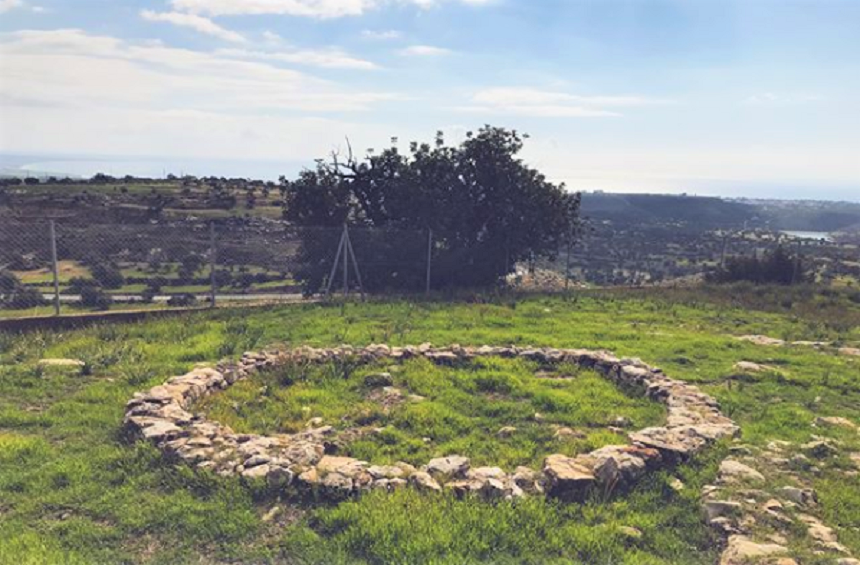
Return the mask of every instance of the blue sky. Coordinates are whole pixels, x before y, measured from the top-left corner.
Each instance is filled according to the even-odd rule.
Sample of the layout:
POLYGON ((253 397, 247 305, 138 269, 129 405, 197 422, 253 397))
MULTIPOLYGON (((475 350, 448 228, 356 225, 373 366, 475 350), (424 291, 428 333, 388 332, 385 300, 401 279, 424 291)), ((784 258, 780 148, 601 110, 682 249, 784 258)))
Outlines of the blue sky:
POLYGON ((574 189, 860 199, 860 2, 853 0, 223 0, 0 0, 0 150, 9 164, 85 173, 101 170, 153 174, 168 171, 268 177, 291 173, 351 141, 355 148, 382 148, 395 136, 404 147, 411 139, 428 140, 441 128, 452 142, 486 122, 529 132, 526 160, 574 189))

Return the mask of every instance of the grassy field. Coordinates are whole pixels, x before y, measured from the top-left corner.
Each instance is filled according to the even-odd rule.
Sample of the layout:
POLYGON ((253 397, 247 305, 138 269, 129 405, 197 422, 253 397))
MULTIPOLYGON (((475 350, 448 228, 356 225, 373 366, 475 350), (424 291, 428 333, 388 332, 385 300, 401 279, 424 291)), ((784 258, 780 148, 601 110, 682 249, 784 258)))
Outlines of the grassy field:
POLYGON ((545 456, 555 453, 573 455, 611 444, 627 443, 616 426, 635 429, 663 423, 664 407, 639 396, 628 397, 595 372, 564 364, 552 372, 542 372, 536 363, 503 359, 481 359, 462 367, 442 368, 422 358, 399 365, 379 364, 357 368, 344 379, 343 368, 332 364, 309 368, 297 366, 257 375, 230 388, 226 393, 207 398, 199 408, 209 416, 241 433, 292 433, 301 431, 311 418, 320 418, 340 431, 351 430, 359 435, 345 445, 347 455, 385 465, 401 461, 416 465, 426 464, 431 458, 457 454, 470 456, 476 466, 500 466, 511 472, 518 464, 539 468, 545 456), (389 376, 396 393, 377 385, 381 374, 389 376), (556 430, 567 427, 573 434, 556 436, 556 430))
MULTIPOLYGON (((846 295, 804 295, 770 290, 748 300, 736 292, 667 291, 584 294, 571 298, 506 298, 448 303, 402 301, 341 306, 311 305, 196 313, 184 317, 71 331, 0 336, 0 563, 325 563, 537 563, 712 564, 719 557, 713 534, 703 523, 699 502, 700 487, 712 481, 728 446, 719 446, 688 466, 651 476, 625 497, 595 497, 581 505, 562 505, 539 498, 493 504, 405 490, 394 495, 374 494, 335 505, 311 506, 307 501, 279 500, 258 486, 198 473, 164 460, 152 446, 127 442, 119 433, 124 404, 133 392, 158 383, 201 362, 212 362, 272 343, 325 345, 347 343, 527 344, 608 349, 663 367, 669 375, 696 383, 715 396, 743 429, 743 441, 752 451, 780 439, 796 449, 815 435, 839 441, 839 455, 798 474, 818 491, 821 516, 855 555, 860 554, 860 478, 848 473, 847 453, 860 451, 860 435, 813 425, 816 416, 841 416, 860 423, 860 359, 808 347, 764 347, 733 339, 740 334, 763 334, 794 340, 831 340, 841 344, 860 343, 860 307, 846 295), (67 356, 86 361, 84 375, 43 370, 37 360, 67 356), (732 366, 741 359, 766 364, 776 369, 761 374, 738 376, 732 366), (676 477, 686 486, 678 492, 669 486, 676 477), (631 536, 625 527, 636 528, 642 536, 631 536)), ((834 563, 830 557, 813 555, 810 542, 800 539, 792 546, 805 557, 803 563, 834 563)), ((785 484, 764 467, 769 489, 785 484)), ((517 374, 515 366, 497 372, 517 374)))

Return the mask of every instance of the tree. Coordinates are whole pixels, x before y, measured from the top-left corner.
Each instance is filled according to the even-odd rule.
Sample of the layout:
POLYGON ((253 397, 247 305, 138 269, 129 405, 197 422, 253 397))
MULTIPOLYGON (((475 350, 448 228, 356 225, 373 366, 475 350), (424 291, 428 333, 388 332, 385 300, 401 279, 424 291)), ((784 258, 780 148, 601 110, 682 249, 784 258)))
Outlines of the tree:
POLYGON ((723 283, 743 281, 752 282, 756 284, 770 284, 791 285, 809 282, 810 278, 807 267, 800 255, 792 255, 781 245, 775 249, 764 254, 761 259, 756 255, 749 257, 730 257, 725 261, 725 265, 710 273, 707 278, 710 282, 723 283))
POLYGON ((178 274, 181 279, 185 280, 192 279, 205 263, 204 259, 201 255, 192 252, 187 254, 181 259, 178 274))
MULTIPOLYGON (((434 287, 487 286, 512 271, 515 263, 540 254, 554 258, 561 244, 571 235, 579 213, 579 195, 566 192, 563 185, 551 184, 541 173, 525 165, 519 157, 525 137, 514 131, 486 126, 457 146, 447 146, 440 131, 433 145, 412 143, 407 156, 393 147, 359 161, 350 153, 344 160, 333 154, 331 161, 318 161, 316 169, 303 171, 295 181, 282 180, 285 218, 301 226, 340 226, 347 223, 354 226, 406 230, 434 230, 434 287)), ((331 234, 321 238, 319 232, 308 233, 303 239, 297 276, 309 293, 320 289, 331 265, 332 250, 337 246, 338 230, 331 230, 331 234)), ((393 273, 367 273, 365 283, 371 291, 386 287, 415 288, 416 280, 423 280, 424 265, 412 258, 413 267, 393 273)), ((372 252, 389 259, 403 250, 402 242, 381 232, 376 241, 369 241, 355 252, 362 263, 361 254, 372 252)))
POLYGON ((21 285, 21 283, 17 276, 10 271, 4 269, 0 269, 0 296, 4 296, 11 293, 21 285))
POLYGON ((97 281, 80 277, 74 277, 69 282, 68 287, 71 292, 81 295, 81 305, 85 307, 101 310, 107 310, 112 302, 111 296, 104 291, 97 281))
POLYGON ((47 304, 47 301, 38 289, 22 284, 16 275, 9 271, 4 269, 0 269, 0 306, 12 309, 24 309, 31 308, 47 304))

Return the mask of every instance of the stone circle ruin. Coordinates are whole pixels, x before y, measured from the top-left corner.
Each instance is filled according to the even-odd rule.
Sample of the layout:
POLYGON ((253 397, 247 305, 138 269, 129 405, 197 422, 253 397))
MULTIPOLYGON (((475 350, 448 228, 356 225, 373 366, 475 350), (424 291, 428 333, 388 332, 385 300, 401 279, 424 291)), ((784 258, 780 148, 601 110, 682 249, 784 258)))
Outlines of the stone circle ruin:
POLYGON ((509 499, 541 494, 568 501, 581 500, 592 488, 607 492, 630 487, 650 471, 682 463, 721 438, 736 436, 740 427, 720 412, 717 402, 695 386, 666 376, 661 370, 636 359, 621 359, 607 352, 572 349, 506 347, 436 347, 426 343, 419 346, 392 347, 374 344, 359 349, 348 345, 330 348, 303 347, 244 354, 238 362, 222 361, 213 368, 197 368, 184 375, 170 378, 166 383, 137 394, 126 404, 124 424, 129 434, 152 442, 166 455, 201 469, 211 470, 220 475, 265 481, 269 486, 336 499, 375 489, 390 491, 408 486, 429 491, 451 490, 458 494, 473 493, 488 499, 509 499), (630 444, 606 446, 574 457, 558 454, 549 455, 540 470, 520 467, 509 473, 497 467, 471 468, 469 458, 457 455, 436 458, 419 467, 404 463, 383 466, 336 454, 331 426, 322 426, 287 435, 240 434, 223 425, 191 412, 193 403, 257 372, 295 362, 316 363, 347 359, 363 363, 385 360, 397 362, 421 356, 436 364, 449 365, 489 356, 526 359, 545 364, 571 363, 594 370, 626 390, 636 391, 667 406, 666 425, 646 428, 628 434, 630 444))

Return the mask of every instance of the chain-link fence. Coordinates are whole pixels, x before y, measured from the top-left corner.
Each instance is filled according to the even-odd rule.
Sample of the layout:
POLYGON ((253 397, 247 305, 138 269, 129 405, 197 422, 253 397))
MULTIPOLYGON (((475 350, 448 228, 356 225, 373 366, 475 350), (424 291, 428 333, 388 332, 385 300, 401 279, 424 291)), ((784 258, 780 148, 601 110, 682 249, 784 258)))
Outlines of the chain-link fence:
POLYGON ((106 309, 116 304, 132 304, 139 308, 202 306, 228 302, 295 300, 304 296, 343 293, 382 292, 393 289, 405 292, 420 292, 428 290, 432 256, 432 238, 428 231, 367 228, 335 228, 295 227, 282 222, 246 222, 240 221, 163 223, 155 225, 67 225, 58 221, 5 221, 0 227, 0 318, 11 311, 58 314, 78 309, 106 309))

